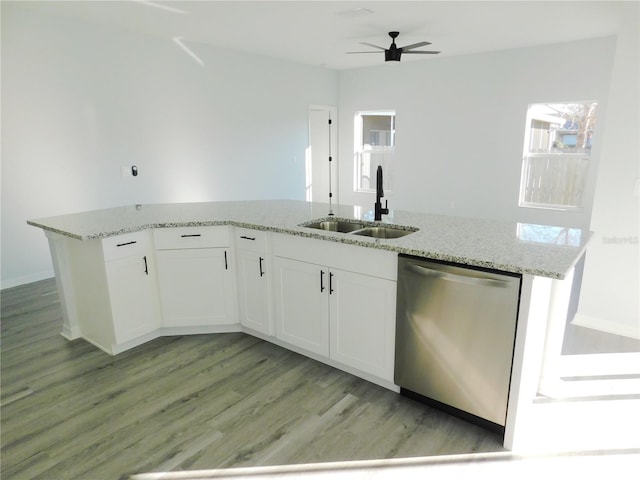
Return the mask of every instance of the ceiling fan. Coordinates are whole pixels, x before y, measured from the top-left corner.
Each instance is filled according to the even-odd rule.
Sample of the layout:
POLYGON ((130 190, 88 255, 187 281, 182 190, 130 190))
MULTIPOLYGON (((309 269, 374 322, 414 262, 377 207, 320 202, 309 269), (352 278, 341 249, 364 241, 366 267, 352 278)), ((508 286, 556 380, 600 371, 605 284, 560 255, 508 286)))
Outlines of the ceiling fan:
MULTIPOLYGON (((385 61, 400 61, 402 54, 438 54, 442 52, 438 51, 429 51, 413 50, 423 46, 430 45, 430 42, 424 41, 400 47, 396 45, 395 40, 399 34, 396 30, 388 33, 392 40, 391 45, 387 48, 382 47, 366 42, 361 42, 361 44, 366 45, 381 50, 385 51, 385 61)), ((348 54, 371 53, 379 53, 376 51, 365 51, 361 52, 347 52, 348 54)))

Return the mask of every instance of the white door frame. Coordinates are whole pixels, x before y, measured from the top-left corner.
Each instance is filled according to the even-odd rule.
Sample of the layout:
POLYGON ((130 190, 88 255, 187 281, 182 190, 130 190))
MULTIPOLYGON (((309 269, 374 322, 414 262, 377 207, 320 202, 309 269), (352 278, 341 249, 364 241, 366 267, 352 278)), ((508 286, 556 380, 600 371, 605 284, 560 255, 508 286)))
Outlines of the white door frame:
POLYGON ((337 155, 338 149, 337 126, 337 107, 335 106, 310 104, 308 108, 308 147, 305 153, 305 170, 306 174, 305 197, 307 201, 313 201, 313 176, 312 178, 313 164, 311 139, 311 111, 323 111, 328 112, 331 122, 329 132, 331 137, 327 140, 330 142, 330 150, 331 164, 326 166, 331 169, 330 181, 330 185, 324 186, 329 193, 329 187, 332 195, 331 200, 327 194, 326 202, 330 202, 334 205, 338 204, 339 189, 338 186, 339 179, 338 174, 338 164, 337 155))

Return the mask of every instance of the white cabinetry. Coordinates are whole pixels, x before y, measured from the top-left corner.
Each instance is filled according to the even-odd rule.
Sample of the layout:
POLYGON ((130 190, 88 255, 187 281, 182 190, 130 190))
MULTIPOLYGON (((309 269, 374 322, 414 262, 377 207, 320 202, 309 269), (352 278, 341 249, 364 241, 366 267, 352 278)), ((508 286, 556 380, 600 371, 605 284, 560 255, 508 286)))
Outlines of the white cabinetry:
POLYGON ((276 337, 293 345, 325 357, 329 357, 328 290, 327 286, 328 282, 327 268, 322 266, 282 257, 275 257, 273 261, 275 277, 274 283, 276 322, 276 337))
POLYGON ((274 234, 274 278, 276 337, 292 345, 328 358, 341 366, 371 375, 389 382, 393 382, 394 343, 395 339, 395 308, 397 257, 394 253, 347 245, 274 234))
POLYGON ((76 312, 80 335, 110 354, 115 354, 152 338, 160 324, 153 267, 153 253, 149 231, 143 231, 97 240, 84 241, 68 240, 68 249, 76 302, 76 312))
POLYGON ((164 327, 198 327, 227 325, 237 323, 235 304, 234 278, 232 269, 229 230, 227 226, 189 227, 155 229, 154 234, 158 267, 158 277, 163 323, 164 327))
POLYGON ((110 261, 105 264, 112 310, 115 344, 123 343, 150 332, 157 328, 158 324, 153 314, 151 282, 145 277, 147 269, 143 258, 137 257, 131 257, 110 261))
POLYGON ((393 382, 393 373, 395 341, 396 281, 342 270, 332 269, 330 273, 333 292, 330 293, 330 358, 376 376, 393 382))
POLYGON ((80 241, 51 234, 57 254, 69 267, 57 271, 65 285, 63 301, 70 321, 67 331, 75 337, 82 337, 113 355, 161 335, 227 332, 243 330, 394 390, 393 380, 397 256, 393 252, 328 241, 229 226, 193 227, 159 228, 95 240, 80 241))
POLYGON ((270 270, 271 265, 268 250, 268 232, 237 227, 233 230, 236 249, 239 309, 240 321, 242 326, 269 336, 273 335, 271 307, 270 270))

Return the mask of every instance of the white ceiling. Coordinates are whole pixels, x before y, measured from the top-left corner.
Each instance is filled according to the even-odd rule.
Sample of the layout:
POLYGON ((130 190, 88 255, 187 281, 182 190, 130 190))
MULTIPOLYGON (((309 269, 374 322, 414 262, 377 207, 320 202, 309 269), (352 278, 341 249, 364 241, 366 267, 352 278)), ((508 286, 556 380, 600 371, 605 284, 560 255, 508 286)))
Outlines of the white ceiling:
POLYGON ((500 50, 598 37, 616 34, 623 10, 622 2, 614 1, 357 1, 158 1, 131 0, 112 1, 83 1, 2 2, 117 28, 167 38, 182 37, 185 45, 196 54, 200 43, 312 65, 335 69, 344 69, 383 64, 383 53, 373 54, 349 55, 344 52, 370 50, 358 42, 367 42, 386 47, 391 43, 387 32, 393 30, 402 32, 396 43, 401 46, 425 40, 432 43, 427 49, 443 51, 440 55, 406 55, 401 61, 427 61, 431 58, 500 50))

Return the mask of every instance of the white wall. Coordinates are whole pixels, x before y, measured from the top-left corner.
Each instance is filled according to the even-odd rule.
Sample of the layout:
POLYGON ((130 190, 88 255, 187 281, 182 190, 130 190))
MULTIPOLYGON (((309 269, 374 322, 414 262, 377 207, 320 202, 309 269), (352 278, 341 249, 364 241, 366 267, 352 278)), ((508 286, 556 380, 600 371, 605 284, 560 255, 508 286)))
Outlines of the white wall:
MULTIPOLYGON (((396 133, 397 162, 393 192, 386 192, 390 207, 436 213, 584 227, 589 225, 591 197, 587 197, 587 208, 578 213, 562 213, 546 210, 518 208, 518 199, 526 114, 529 103, 560 101, 598 100, 605 108, 616 38, 608 38, 466 56, 431 58, 426 61, 399 63, 341 72, 339 78, 340 197, 342 202, 373 205, 373 195, 353 192, 353 117, 357 110, 395 109, 397 114, 396 133)), ((595 168, 600 148, 600 133, 596 127, 592 158, 595 168)), ((590 185, 592 195, 595 175, 590 185)))
POLYGON ((130 33, 39 14, 3 4, 2 9, 2 288, 53 275, 48 249, 43 232, 25 224, 27 219, 135 203, 281 198, 304 199, 304 152, 308 142, 308 104, 337 104, 337 72, 307 67, 190 43, 189 47, 205 62, 202 67, 171 40, 130 33), (121 177, 121 166, 136 164, 140 171, 139 177, 121 177))
POLYGON ((618 39, 612 77, 608 112, 603 138, 603 146, 594 201, 591 228, 596 233, 587 251, 581 294, 576 323, 640 339, 640 315, 639 311, 640 273, 639 239, 640 199, 633 189, 640 176, 640 37, 639 32, 640 4, 628 1, 624 24, 618 39))

